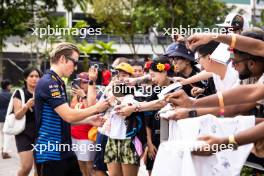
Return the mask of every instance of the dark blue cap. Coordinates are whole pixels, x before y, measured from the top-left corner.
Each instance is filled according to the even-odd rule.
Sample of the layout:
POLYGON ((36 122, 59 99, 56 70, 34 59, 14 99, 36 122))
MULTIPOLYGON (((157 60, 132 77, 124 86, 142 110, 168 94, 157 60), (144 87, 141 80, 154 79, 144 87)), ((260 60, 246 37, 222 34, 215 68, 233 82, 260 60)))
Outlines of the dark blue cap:
POLYGON ((175 52, 176 48, 178 47, 178 43, 172 42, 174 43, 172 43, 166 48, 166 52, 165 52, 164 56, 168 57, 172 57, 171 54, 175 52))
POLYGON ((194 57, 194 53, 191 50, 187 49, 185 44, 179 43, 178 46, 173 53, 171 53, 169 57, 181 57, 188 60, 192 62, 196 62, 194 57))

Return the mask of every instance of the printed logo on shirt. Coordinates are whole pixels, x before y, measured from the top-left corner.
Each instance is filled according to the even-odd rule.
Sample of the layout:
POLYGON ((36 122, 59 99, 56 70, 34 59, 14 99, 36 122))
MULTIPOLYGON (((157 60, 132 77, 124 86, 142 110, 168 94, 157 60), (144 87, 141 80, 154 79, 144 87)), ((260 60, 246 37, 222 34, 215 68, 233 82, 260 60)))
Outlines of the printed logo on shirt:
POLYGON ((58 91, 54 92, 52 92, 51 95, 53 97, 57 97, 61 95, 62 94, 58 91))
POLYGON ((49 85, 49 87, 51 94, 52 97, 60 97, 61 95, 61 93, 59 89, 57 84, 51 85, 53 84, 49 85))
POLYGON ((54 85, 49 85, 50 90, 51 89, 54 88, 58 88, 60 86, 56 84, 54 85))

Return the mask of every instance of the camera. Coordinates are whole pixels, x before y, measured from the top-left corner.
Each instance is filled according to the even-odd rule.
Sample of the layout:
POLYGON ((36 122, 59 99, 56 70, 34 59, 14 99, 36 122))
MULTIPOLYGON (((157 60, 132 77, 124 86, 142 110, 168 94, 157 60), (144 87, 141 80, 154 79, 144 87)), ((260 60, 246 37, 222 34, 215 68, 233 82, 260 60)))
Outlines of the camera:
POLYGON ((92 67, 98 70, 98 71, 102 71, 103 69, 103 64, 102 63, 94 62, 90 62, 89 65, 89 67, 92 67))
POLYGON ((118 75, 119 71, 117 70, 112 66, 109 67, 112 77, 113 76, 114 76, 118 75))
POLYGON ((90 66, 93 67, 98 70, 100 69, 99 65, 98 64, 94 64, 90 66))

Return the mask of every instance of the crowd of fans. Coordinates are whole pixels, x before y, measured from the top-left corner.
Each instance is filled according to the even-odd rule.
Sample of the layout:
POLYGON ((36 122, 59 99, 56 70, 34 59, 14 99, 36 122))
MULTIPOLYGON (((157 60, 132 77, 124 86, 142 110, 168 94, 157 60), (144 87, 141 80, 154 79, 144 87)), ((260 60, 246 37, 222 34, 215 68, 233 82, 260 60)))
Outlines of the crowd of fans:
MULTIPOLYGON (((248 157, 248 161, 264 166, 263 151, 264 123, 262 123, 264 115, 264 31, 256 26, 244 30, 243 19, 240 15, 232 15, 231 26, 222 26, 232 29, 232 33, 226 34, 201 33, 192 35, 185 39, 180 37, 167 47, 166 52, 155 59, 150 59, 144 62, 123 58, 117 58, 112 65, 113 69, 104 71, 102 85, 97 85, 98 73, 97 67, 91 66, 87 72, 82 72, 77 75, 71 86, 71 98, 67 97, 66 86, 62 78, 70 76, 77 68, 80 52, 75 45, 68 43, 59 43, 50 54, 50 69, 43 75, 39 70, 32 68, 25 70, 23 91, 26 100, 23 105, 19 91, 15 92, 12 99, 13 103, 13 109, 16 119, 20 119, 26 116, 25 130, 15 136, 17 148, 20 159, 21 168, 18 172, 19 176, 28 175, 34 165, 36 171, 35 175, 44 176, 52 175, 117 176, 137 176, 141 164, 145 165, 150 176, 160 144, 164 140, 161 136, 165 129, 162 123, 168 121, 176 121, 188 118, 198 118, 203 115, 212 114, 218 117, 234 117, 238 115, 254 115, 256 119, 256 126, 247 130, 226 137, 202 136, 198 139, 204 141, 210 145, 217 144, 231 144, 238 146, 250 143, 255 143, 254 149, 248 157), (180 84, 182 89, 165 94, 165 98, 160 98, 160 94, 164 88, 176 83, 180 84), (170 104, 169 115, 165 118, 160 117, 159 110, 170 104), (218 49, 222 55, 226 53, 230 56, 226 61, 214 54, 218 49), (69 144, 69 150, 65 149, 61 150, 61 145, 69 144), (47 146, 55 146, 51 151, 47 146), (227 46, 224 50, 223 43, 227 46)), ((3 91, 0 95, 1 115, 5 114, 11 95, 8 80, 3 80, 2 85, 3 91)), ((9 158, 7 149, 8 137, 1 133, 4 139, 2 150, 2 158, 9 158)), ((193 152, 194 155, 209 155, 213 152, 202 147, 198 150, 193 152)), ((0 116, 1 127, 4 121, 4 117, 0 116)))

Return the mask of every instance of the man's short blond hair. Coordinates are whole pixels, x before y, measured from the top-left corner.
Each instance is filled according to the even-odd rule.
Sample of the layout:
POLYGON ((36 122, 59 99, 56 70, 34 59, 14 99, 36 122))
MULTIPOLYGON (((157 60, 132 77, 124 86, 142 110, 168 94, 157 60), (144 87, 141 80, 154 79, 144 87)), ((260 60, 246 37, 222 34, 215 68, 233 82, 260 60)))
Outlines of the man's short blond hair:
POLYGON ((59 44, 51 51, 50 56, 50 63, 55 65, 63 54, 66 58, 71 56, 74 51, 78 53, 79 55, 80 53, 80 52, 76 45, 72 44, 73 43, 64 42, 59 44))
POLYGON ((116 58, 112 64, 112 68, 113 66, 114 68, 121 63, 129 63, 129 59, 124 57, 120 57, 116 58))

